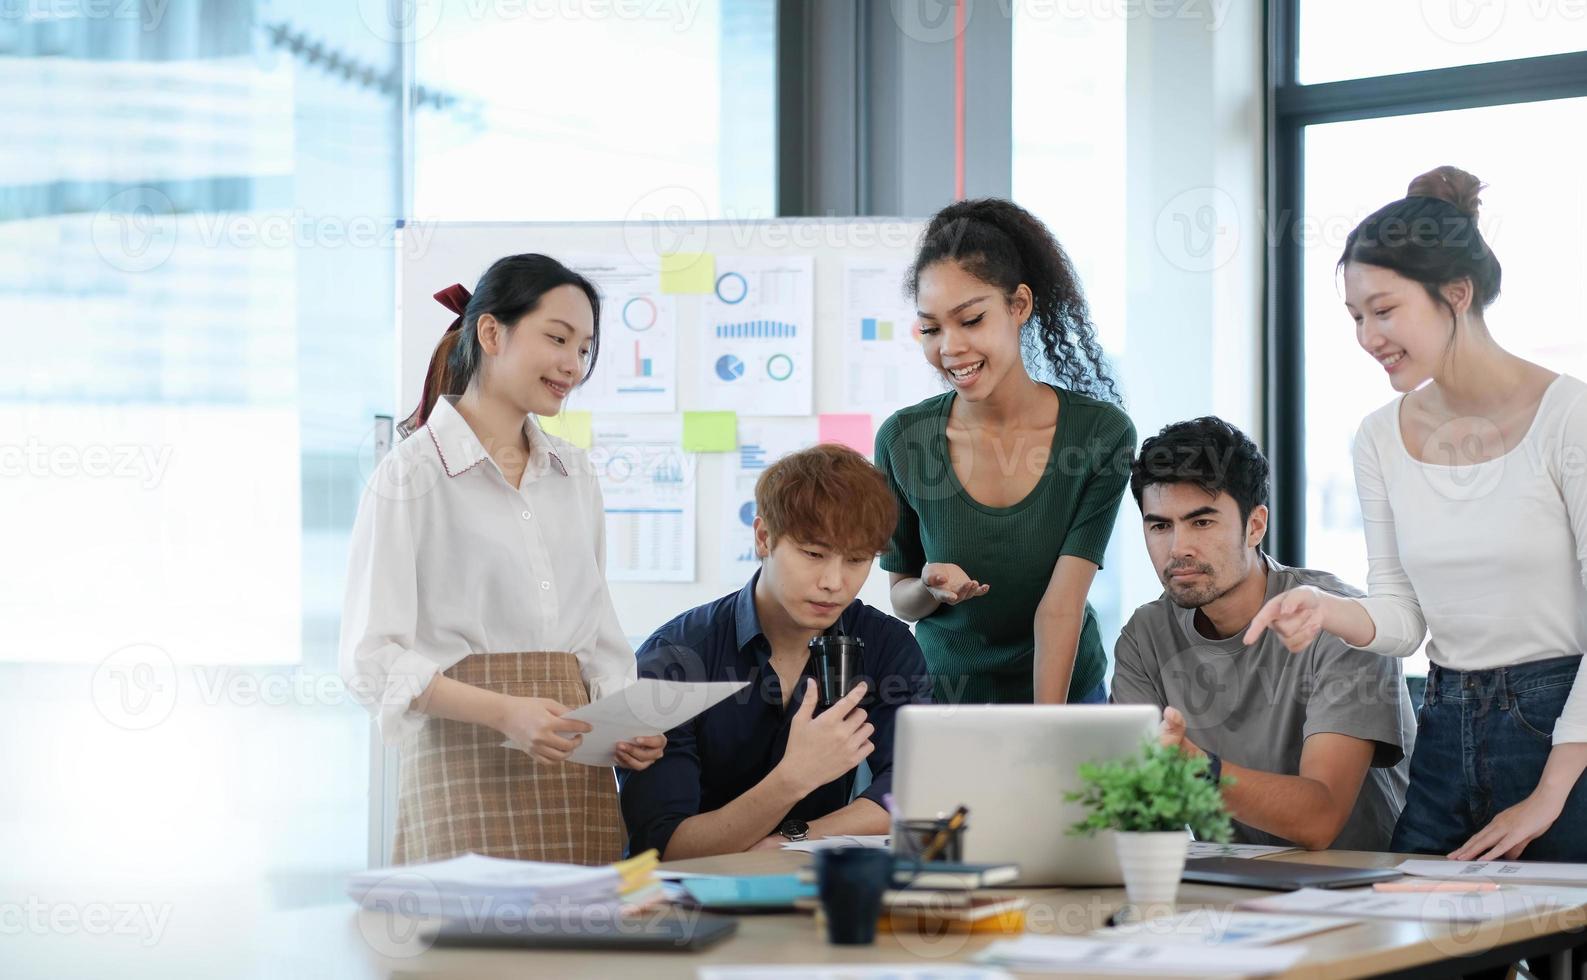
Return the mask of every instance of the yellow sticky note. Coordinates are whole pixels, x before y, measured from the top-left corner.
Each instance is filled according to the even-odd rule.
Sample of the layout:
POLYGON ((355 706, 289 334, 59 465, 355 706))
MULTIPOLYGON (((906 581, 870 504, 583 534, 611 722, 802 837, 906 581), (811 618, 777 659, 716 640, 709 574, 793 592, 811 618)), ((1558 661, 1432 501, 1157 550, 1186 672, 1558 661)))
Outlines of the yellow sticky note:
POLYGON ((588 411, 565 411, 555 416, 539 417, 540 425, 545 432, 563 439, 579 448, 588 449, 592 447, 592 413, 588 411))
POLYGON ((688 452, 731 452, 737 449, 736 413, 731 411, 711 412, 685 412, 683 420, 683 449, 688 452))
POLYGON ((714 255, 709 253, 674 253, 661 256, 660 282, 662 294, 709 294, 715 289, 715 274, 714 255))

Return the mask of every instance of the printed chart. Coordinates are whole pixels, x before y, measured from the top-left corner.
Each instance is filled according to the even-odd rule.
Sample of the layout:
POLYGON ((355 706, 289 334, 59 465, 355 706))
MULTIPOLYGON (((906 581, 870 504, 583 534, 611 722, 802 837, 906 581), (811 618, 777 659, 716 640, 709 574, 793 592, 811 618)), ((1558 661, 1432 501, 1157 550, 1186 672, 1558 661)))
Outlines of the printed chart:
POLYGON ((606 574, 610 581, 651 582, 687 582, 695 580, 696 458, 682 451, 680 418, 621 419, 597 416, 592 429, 593 442, 589 457, 599 479, 604 499, 606 574))
POLYGON ((922 354, 914 305, 902 292, 908 264, 867 260, 849 260, 844 263, 842 341, 844 353, 844 397, 847 410, 870 411, 883 416, 946 390, 946 386, 922 354))
POLYGON ((739 450, 730 456, 724 469, 722 528, 721 577, 724 582, 742 584, 750 578, 760 565, 754 551, 753 524, 756 513, 754 493, 755 483, 764 470, 783 456, 815 444, 818 436, 817 419, 764 419, 740 420, 738 428, 739 450))
POLYGON ((599 412, 638 413, 668 413, 677 409, 677 343, 675 298, 662 293, 658 271, 625 256, 608 255, 583 258, 568 264, 596 283, 602 302, 601 350, 591 379, 569 396, 569 409, 599 412))
POLYGON ((729 410, 750 416, 810 415, 813 408, 813 260, 809 257, 743 256, 716 256, 714 290, 700 298, 700 409, 729 410))

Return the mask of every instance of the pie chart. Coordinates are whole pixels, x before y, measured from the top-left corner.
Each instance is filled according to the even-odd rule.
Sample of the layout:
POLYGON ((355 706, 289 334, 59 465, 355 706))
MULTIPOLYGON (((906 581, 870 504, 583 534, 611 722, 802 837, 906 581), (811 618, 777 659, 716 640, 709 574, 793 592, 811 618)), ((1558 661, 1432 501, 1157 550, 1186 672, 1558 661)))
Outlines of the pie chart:
POLYGON ((715 362, 715 372, 722 381, 734 381, 743 376, 745 369, 744 363, 737 357, 733 355, 724 355, 715 362))
POLYGON ((742 524, 746 526, 753 526, 755 514, 755 505, 753 501, 749 501, 742 504, 739 510, 739 518, 742 524))

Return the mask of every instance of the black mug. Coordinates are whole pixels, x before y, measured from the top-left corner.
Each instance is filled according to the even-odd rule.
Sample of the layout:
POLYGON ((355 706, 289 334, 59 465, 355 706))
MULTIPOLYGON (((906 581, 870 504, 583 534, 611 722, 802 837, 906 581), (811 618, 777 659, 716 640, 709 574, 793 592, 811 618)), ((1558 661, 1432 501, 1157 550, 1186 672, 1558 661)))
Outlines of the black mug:
POLYGON ((814 638, 808 643, 813 670, 818 683, 819 705, 823 708, 829 708, 854 688, 863 673, 863 640, 840 634, 824 634, 814 638))
POLYGON ((819 895, 826 921, 829 943, 845 945, 868 945, 874 942, 884 893, 893 881, 894 856, 885 849, 862 847, 841 847, 817 851, 813 855, 819 895))

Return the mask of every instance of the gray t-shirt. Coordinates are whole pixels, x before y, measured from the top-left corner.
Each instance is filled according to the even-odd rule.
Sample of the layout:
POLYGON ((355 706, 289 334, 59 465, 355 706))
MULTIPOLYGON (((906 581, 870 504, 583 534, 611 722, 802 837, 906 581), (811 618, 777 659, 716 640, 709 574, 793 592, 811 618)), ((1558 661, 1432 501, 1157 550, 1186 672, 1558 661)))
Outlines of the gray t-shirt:
MULTIPOLYGON (((1356 650, 1326 632, 1303 651, 1292 655, 1271 629, 1251 648, 1242 644, 1243 632, 1222 640, 1206 638, 1194 626, 1195 610, 1179 608, 1166 594, 1138 609, 1122 631, 1116 647, 1112 700, 1119 703, 1147 703, 1178 708, 1187 718, 1187 738, 1235 765, 1278 774, 1297 775, 1304 740, 1317 732, 1338 733, 1378 743, 1351 816, 1332 846, 1341 849, 1387 851, 1395 823, 1404 803, 1416 723, 1397 659, 1356 650)), ((1325 572, 1284 566, 1268 557, 1267 598, 1303 584, 1353 598, 1364 594, 1325 572)), ((1247 843, 1288 844, 1292 843, 1235 821, 1234 840, 1247 843)))

